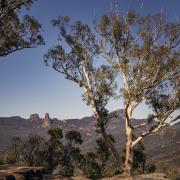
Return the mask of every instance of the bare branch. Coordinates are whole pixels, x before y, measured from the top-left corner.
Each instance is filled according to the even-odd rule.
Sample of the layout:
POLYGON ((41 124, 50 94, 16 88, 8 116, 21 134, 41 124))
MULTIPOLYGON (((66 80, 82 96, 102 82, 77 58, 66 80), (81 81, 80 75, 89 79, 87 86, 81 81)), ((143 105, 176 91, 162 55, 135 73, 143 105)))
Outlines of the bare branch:
MULTIPOLYGON (((168 118, 175 110, 176 109, 175 107, 171 110, 167 111, 164 115, 164 117, 160 120, 162 121, 159 121, 157 125, 152 126, 149 130, 142 133, 137 139, 132 142, 132 147, 136 146, 142 139, 150 134, 158 132, 161 128, 167 125, 165 122, 168 118)), ((179 116, 175 118, 174 121, 177 121, 179 118, 179 116)))

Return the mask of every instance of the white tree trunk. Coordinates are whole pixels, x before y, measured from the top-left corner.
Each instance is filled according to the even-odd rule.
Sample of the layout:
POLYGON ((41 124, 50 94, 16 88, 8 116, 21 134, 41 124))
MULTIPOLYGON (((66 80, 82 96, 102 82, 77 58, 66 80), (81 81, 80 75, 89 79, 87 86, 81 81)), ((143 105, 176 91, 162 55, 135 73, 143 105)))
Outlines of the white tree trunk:
POLYGON ((126 148, 125 155, 124 170, 124 174, 128 175, 129 176, 131 175, 133 160, 133 154, 132 139, 132 130, 130 128, 126 128, 126 148))
POLYGON ((124 164, 123 173, 128 176, 131 176, 132 169, 133 159, 133 150, 132 141, 133 143, 132 134, 132 129, 130 125, 131 114, 132 112, 131 108, 127 108, 129 109, 125 109, 125 122, 126 120, 125 124, 126 140, 125 155, 125 159, 124 164))

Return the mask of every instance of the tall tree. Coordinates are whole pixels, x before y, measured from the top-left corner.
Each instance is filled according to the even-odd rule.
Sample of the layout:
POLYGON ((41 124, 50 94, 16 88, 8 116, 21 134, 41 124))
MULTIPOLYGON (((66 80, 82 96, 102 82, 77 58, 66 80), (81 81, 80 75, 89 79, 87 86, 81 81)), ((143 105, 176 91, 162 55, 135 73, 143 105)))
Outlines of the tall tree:
POLYGON ((0 57, 8 55, 14 52, 22 49, 35 47, 35 46, 44 44, 43 38, 40 34, 41 26, 37 20, 35 18, 28 15, 24 15, 23 17, 20 16, 21 8, 25 8, 29 9, 32 4, 34 0, 0 0, 0 57))
POLYGON ((110 148, 116 159, 119 164, 121 160, 118 152, 115 148, 112 140, 106 132, 106 126, 108 119, 108 112, 106 108, 108 101, 113 94, 113 90, 115 89, 115 85, 114 81, 115 75, 110 67, 106 65, 101 65, 97 66, 94 64, 98 64, 98 58, 100 54, 99 47, 96 40, 95 36, 88 25, 83 24, 79 21, 75 22, 74 24, 70 24, 70 17, 64 16, 52 21, 53 26, 58 27, 59 31, 59 39, 61 43, 65 42, 67 47, 60 45, 58 45, 49 50, 45 57, 45 61, 47 64, 51 64, 54 69, 65 76, 65 78, 74 82, 84 90, 83 99, 86 101, 87 105, 91 105, 93 111, 96 117, 98 130, 102 135, 109 148, 110 148))
POLYGON ((126 16, 121 16, 117 14, 106 15, 102 17, 101 21, 98 25, 98 31, 101 41, 101 49, 109 63, 112 64, 112 68, 115 67, 121 78, 123 83, 123 95, 125 115, 126 145, 126 151, 124 167, 124 172, 129 175, 131 173, 133 161, 133 150, 137 144, 141 142, 143 138, 158 131, 169 123, 179 120, 179 116, 174 116, 174 112, 179 108, 179 97, 180 93, 179 88, 180 69, 179 62, 180 53, 179 49, 180 39, 180 25, 177 23, 167 23, 162 13, 160 13, 153 15, 148 15, 143 17, 139 16, 131 10, 127 12, 126 16), (152 110, 152 114, 148 115, 147 119, 144 123, 134 126, 132 123, 132 114, 136 107, 143 102, 146 102, 152 110), (142 133, 133 141, 133 132, 137 129, 145 127, 146 125, 146 130, 142 130, 142 133))
POLYGON ((119 88, 122 92, 121 97, 124 102, 125 130, 126 132, 126 149, 124 165, 124 173, 130 175, 132 170, 133 160, 133 151, 137 144, 141 142, 143 138, 160 130, 161 128, 178 120, 179 116, 175 112, 179 107, 179 99, 180 93, 179 89, 180 69, 179 61, 180 53, 179 49, 180 39, 180 25, 175 22, 166 22, 162 13, 152 15, 142 16, 137 15, 134 11, 130 10, 122 17, 118 12, 104 15, 99 22, 95 23, 95 31, 91 29, 88 25, 83 24, 79 21, 71 25, 67 16, 56 19, 52 24, 60 29, 59 39, 63 41, 62 45, 56 46, 50 50, 45 57, 45 61, 50 60, 54 69, 64 75, 68 79, 75 82, 84 89, 85 100, 90 104, 96 117, 98 126, 106 143, 113 153, 119 163, 120 161, 120 156, 106 132, 106 123, 108 119, 108 113, 106 106, 111 96, 115 93, 114 82, 120 79, 119 88), (146 120, 141 124, 133 125, 132 120, 132 113, 141 103, 147 103, 153 114, 148 114, 146 120), (137 129, 141 129, 140 134, 136 136, 138 138, 133 139, 133 135, 137 129), (101 59, 101 63, 97 63, 97 59, 101 59), (65 41, 67 46, 63 46, 65 41), (100 64, 100 68, 96 67, 100 64), (119 78, 115 78, 116 74, 119 78))

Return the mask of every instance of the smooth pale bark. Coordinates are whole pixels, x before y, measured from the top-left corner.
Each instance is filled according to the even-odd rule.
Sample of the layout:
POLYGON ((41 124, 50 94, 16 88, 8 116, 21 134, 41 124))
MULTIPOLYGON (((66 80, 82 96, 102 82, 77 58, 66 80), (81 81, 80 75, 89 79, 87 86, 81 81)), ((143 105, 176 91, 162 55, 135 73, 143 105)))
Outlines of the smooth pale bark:
POLYGON ((137 106, 137 103, 133 104, 130 104, 130 100, 129 102, 131 96, 130 95, 130 89, 127 78, 125 74, 119 57, 117 57, 117 61, 119 69, 119 72, 122 77, 124 85, 125 91, 126 91, 128 95, 128 99, 127 103, 125 107, 125 130, 126 138, 125 155, 125 159, 123 167, 123 173, 128 176, 131 176, 132 167, 133 159, 133 153, 132 140, 133 142, 132 135, 132 131, 131 122, 132 113, 133 109, 137 106))
POLYGON ((123 173, 129 176, 131 175, 132 167, 133 159, 133 155, 132 140, 132 129, 127 126, 126 127, 126 144, 125 159, 123 173))
POLYGON ((127 176, 131 176, 132 167, 133 161, 133 152, 132 141, 133 143, 132 134, 132 129, 130 125, 130 122, 132 113, 132 109, 131 107, 127 107, 126 109, 125 107, 125 125, 126 139, 125 156, 124 166, 123 169, 123 173, 127 175, 127 176))

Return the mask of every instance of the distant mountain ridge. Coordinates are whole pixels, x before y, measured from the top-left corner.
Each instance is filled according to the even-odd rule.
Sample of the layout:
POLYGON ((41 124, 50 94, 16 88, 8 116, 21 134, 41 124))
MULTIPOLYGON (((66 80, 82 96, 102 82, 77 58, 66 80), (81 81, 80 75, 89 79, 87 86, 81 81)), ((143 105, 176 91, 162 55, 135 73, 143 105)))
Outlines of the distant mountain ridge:
MULTIPOLYGON (((84 141, 82 147, 83 151, 90 151, 94 150, 95 142, 97 138, 96 127, 95 128, 96 121, 94 116, 86 117, 79 119, 75 119, 59 120, 55 118, 51 119, 47 112, 44 117, 45 118, 40 118, 38 114, 31 114, 29 119, 24 119, 19 116, 7 117, 0 117, 0 149, 2 149, 6 146, 11 143, 11 139, 15 136, 19 136, 23 138, 27 137, 28 135, 33 133, 41 135, 47 137, 47 130, 53 126, 59 126, 65 131, 73 129, 80 132, 84 141)), ((180 121, 171 127, 169 126, 166 127, 158 133, 149 136, 149 137, 145 138, 144 143, 146 148, 148 152, 148 156, 151 161, 158 159, 165 159, 169 162, 172 162, 180 167, 180 121)), ((108 129, 107 127, 108 132, 114 136, 116 141, 116 146, 122 149, 122 144, 123 146, 125 141, 124 120, 124 110, 118 110, 113 113, 117 115, 115 117, 110 119, 108 123, 108 129)), ((134 120, 134 123, 141 122, 144 120, 134 120)))

